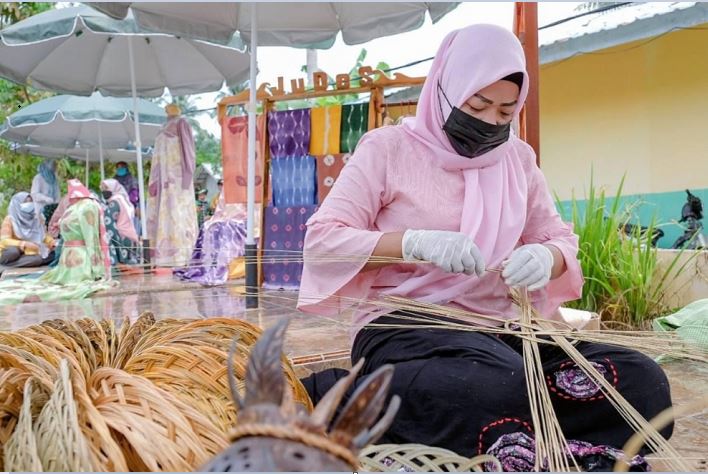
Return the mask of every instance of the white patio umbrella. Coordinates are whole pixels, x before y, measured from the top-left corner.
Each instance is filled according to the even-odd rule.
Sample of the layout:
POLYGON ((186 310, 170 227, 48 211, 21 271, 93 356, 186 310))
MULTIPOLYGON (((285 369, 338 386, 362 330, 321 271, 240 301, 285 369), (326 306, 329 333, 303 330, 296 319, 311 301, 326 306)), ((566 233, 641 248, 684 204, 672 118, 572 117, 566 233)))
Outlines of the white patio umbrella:
POLYGON ((130 16, 124 20, 116 20, 86 6, 52 9, 0 30, 0 76, 38 88, 71 94, 89 95, 96 91, 112 96, 132 96, 135 119, 135 144, 141 200, 142 238, 146 237, 146 220, 141 149, 140 120, 138 96, 158 97, 164 93, 166 87, 173 96, 216 91, 227 85, 237 84, 247 77, 248 57, 239 38, 234 36, 224 45, 163 33, 149 32, 140 28, 130 16))
MULTIPOLYGON (((255 255, 254 219, 255 213, 255 163, 257 46, 286 46, 322 49, 331 47, 340 31, 345 43, 350 45, 363 43, 381 37, 407 32, 422 26, 427 12, 434 23, 457 6, 459 2, 233 2, 226 3, 210 2, 99 2, 90 5, 116 18, 123 18, 132 14, 141 27, 151 30, 183 35, 206 40, 225 42, 236 32, 250 43, 251 56, 248 137, 247 215, 247 254, 255 255)), ((247 286, 254 287, 256 278, 253 266, 247 266, 247 286)))
MULTIPOLYGON (((92 154, 90 149, 72 148, 58 148, 26 144, 13 144, 11 148, 15 152, 29 154, 40 157, 54 159, 70 158, 77 161, 81 161, 85 162, 86 168, 86 174, 85 179, 88 186, 89 172, 89 163, 100 162, 102 170, 101 179, 105 179, 105 175, 103 171, 104 161, 116 163, 121 162, 132 162, 136 160, 136 154, 134 149, 102 149, 100 155, 96 152, 92 154)), ((144 148, 142 151, 142 158, 146 160, 150 160, 152 153, 152 148, 144 148)))
MULTIPOLYGON (((77 161, 86 161, 86 149, 76 148, 60 148, 22 144, 15 144, 11 149, 18 153, 25 153, 44 158, 57 159, 68 158, 77 161)), ((134 149, 104 149, 103 154, 104 162, 115 163, 124 162, 131 163, 136 161, 136 154, 134 149)), ((100 158, 97 152, 89 150, 89 163, 100 163, 100 158)), ((152 148, 144 147, 142 151, 142 158, 149 161, 152 157, 152 148)))
MULTIPOLYGON (((132 100, 125 98, 103 97, 100 93, 96 92, 89 97, 66 95, 55 96, 33 103, 10 115, 0 127, 0 138, 23 144, 69 150, 75 155, 78 151, 82 156, 85 152, 75 148, 97 149, 102 179, 104 178, 104 149, 120 149, 133 145, 136 141, 133 107, 132 100)), ((167 118, 163 109, 153 102, 142 99, 138 101, 140 119, 139 130, 144 145, 153 146, 156 137, 167 118)))
MULTIPOLYGON (((123 148, 115 149, 101 149, 100 153, 95 150, 87 148, 57 148, 37 145, 21 144, 16 143, 12 145, 12 150, 18 153, 24 153, 45 158, 61 159, 62 158, 70 158, 77 161, 83 161, 86 165, 86 173, 85 180, 88 187, 89 173, 89 163, 101 163, 101 180, 105 179, 104 166, 104 161, 115 163, 122 161, 129 162, 136 161, 135 150, 123 148)), ((143 148, 141 155, 143 159, 148 160, 152 157, 152 148, 143 148)))

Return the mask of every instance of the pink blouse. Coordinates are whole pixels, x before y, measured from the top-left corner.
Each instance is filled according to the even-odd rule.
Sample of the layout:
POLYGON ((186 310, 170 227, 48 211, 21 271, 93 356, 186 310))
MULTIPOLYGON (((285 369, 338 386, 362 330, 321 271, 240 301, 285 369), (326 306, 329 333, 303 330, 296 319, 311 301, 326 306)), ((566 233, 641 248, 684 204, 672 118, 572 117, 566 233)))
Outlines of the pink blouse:
MULTIPOLYGON (((383 233, 416 229, 460 231, 466 180, 462 170, 448 170, 436 165, 428 148, 405 133, 402 126, 391 126, 372 131, 364 136, 319 210, 308 222, 304 253, 305 262, 298 304, 300 311, 333 317, 349 307, 354 307, 352 336, 369 322, 393 309, 374 303, 383 295, 392 295, 465 309, 476 313, 508 319, 517 317, 518 312, 499 273, 487 272, 481 277, 445 273, 431 264, 395 264, 369 271, 361 272, 383 233), (329 259, 316 258, 327 254, 329 259)), ((491 224, 482 225, 476 240, 489 240, 489 232, 496 232, 497 238, 512 239, 516 246, 532 243, 551 244, 558 248, 565 259, 566 271, 545 288, 530 294, 534 305, 546 317, 555 317, 560 304, 580 297, 583 281, 581 269, 577 258, 578 238, 559 216, 541 170, 535 165, 535 153, 527 144, 512 135, 505 158, 484 170, 525 192, 525 209, 497 209, 501 217, 491 224), (524 218, 524 225, 513 227, 500 224, 524 218), (519 235, 508 235, 507 229, 523 229, 519 235)), ((495 255, 491 249, 485 256, 487 267, 499 267, 507 255, 495 255)), ((480 215, 495 204, 489 200, 478 204, 480 215)), ((477 182, 481 191, 484 187, 483 176, 477 182)), ((480 201, 494 193, 478 194, 480 201)))

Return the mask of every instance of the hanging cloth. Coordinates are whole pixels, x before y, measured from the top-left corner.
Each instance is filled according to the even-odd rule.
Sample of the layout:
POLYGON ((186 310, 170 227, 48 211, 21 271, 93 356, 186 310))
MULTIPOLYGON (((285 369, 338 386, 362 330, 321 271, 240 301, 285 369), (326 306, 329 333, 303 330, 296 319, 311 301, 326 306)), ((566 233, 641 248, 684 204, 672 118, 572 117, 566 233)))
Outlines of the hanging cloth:
POLYGON ((264 287, 268 289, 285 289, 294 290, 299 288, 301 279, 303 265, 302 260, 302 254, 306 229, 306 223, 316 210, 318 206, 301 206, 299 207, 267 207, 265 218, 265 237, 263 270, 265 277, 264 287))
MULTIPOLYGON (((225 202, 230 204, 247 203, 248 148, 248 116, 238 116, 236 117, 225 117, 222 121, 222 150, 225 202)), ((263 194, 264 157, 263 142, 263 136, 265 121, 265 116, 261 115, 257 117, 256 130, 256 175, 255 182, 256 186, 255 197, 255 202, 261 202, 263 194)))
POLYGON ((316 156, 317 168, 317 180, 318 202, 321 204, 329 193, 343 168, 351 155, 348 152, 343 154, 331 154, 316 156))
POLYGON ((310 109, 300 109, 296 110, 292 110, 272 112, 268 112, 268 129, 270 140, 270 144, 271 158, 276 158, 288 156, 304 156, 308 154, 310 149, 310 142, 311 122, 310 109))
POLYGON ((342 110, 342 105, 313 108, 311 112, 311 131, 310 154, 316 155, 338 154, 340 147, 340 141, 342 110))
POLYGON ((284 207, 312 205, 316 204, 317 194, 316 162, 312 156, 286 156, 288 157, 272 158, 271 163, 271 174, 273 185, 273 206, 284 207))
POLYGON ((368 126, 369 104, 364 102, 363 104, 350 104, 342 106, 341 134, 340 153, 352 153, 362 135, 368 131, 368 126))

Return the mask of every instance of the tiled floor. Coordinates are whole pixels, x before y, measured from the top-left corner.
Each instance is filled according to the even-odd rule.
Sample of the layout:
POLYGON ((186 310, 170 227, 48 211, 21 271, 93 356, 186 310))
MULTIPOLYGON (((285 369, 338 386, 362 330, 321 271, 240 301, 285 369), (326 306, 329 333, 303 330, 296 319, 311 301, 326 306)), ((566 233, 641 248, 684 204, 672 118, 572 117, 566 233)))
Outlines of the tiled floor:
MULTIPOLYGON (((121 319, 126 316, 134 320, 144 311, 151 311, 158 317, 228 317, 241 318, 267 328, 280 318, 289 317, 290 321, 285 351, 296 364, 298 373, 302 375, 331 366, 348 367, 348 351, 350 344, 347 313, 331 318, 304 315, 295 310, 296 293, 272 291, 265 292, 261 300, 261 309, 247 311, 239 282, 233 282, 226 286, 211 288, 178 282, 170 276, 135 275, 121 277, 120 286, 86 300, 50 303, 31 303, 15 306, 0 307, 0 330, 16 329, 53 318, 79 319, 84 317, 121 319)), ((708 471, 706 463, 708 451, 708 411, 685 416, 678 421, 672 443, 695 470, 708 471)), ((680 406, 699 397, 708 397, 708 366, 683 361, 666 364, 665 368, 671 381, 675 404, 680 406)), ((657 459, 655 468, 661 469, 661 461, 657 459)))

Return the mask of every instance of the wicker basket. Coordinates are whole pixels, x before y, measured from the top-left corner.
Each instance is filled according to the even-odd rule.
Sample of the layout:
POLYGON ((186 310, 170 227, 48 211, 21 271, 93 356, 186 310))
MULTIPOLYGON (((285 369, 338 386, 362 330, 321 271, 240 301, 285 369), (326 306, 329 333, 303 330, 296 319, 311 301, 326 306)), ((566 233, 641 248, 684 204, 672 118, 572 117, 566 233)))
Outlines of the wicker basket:
POLYGON ((3 448, 15 430, 24 401, 24 387, 29 379, 34 380, 34 387, 32 391, 31 410, 32 415, 36 416, 48 399, 52 389, 52 384, 50 379, 41 380, 34 377, 29 369, 24 367, 19 368, 15 367, 6 369, 0 369, 0 470, 3 470, 3 448))
POLYGON ((145 467, 152 471, 185 471, 194 469, 206 461, 213 453, 226 447, 226 437, 217 430, 210 421, 189 406, 180 403, 166 392, 158 388, 145 378, 129 374, 118 369, 104 368, 96 371, 89 382, 90 386, 89 393, 94 404, 111 429, 119 433, 132 448, 132 455, 137 455, 142 462, 136 466, 133 459, 127 459, 129 470, 135 470, 145 467))
POLYGON ((33 326, 21 331, 22 334, 33 339, 54 350, 60 359, 66 359, 73 369, 78 370, 85 378, 92 370, 91 365, 82 347, 77 343, 75 339, 60 329, 56 329, 48 325, 43 325, 33 326))
POLYGON ((74 472, 79 471, 93 471, 88 443, 79 427, 77 405, 74 399, 69 364, 65 359, 60 362, 60 374, 56 381, 52 395, 42 410, 35 423, 35 431, 37 451, 44 471, 74 472))
MULTIPOLYGON (((210 346, 203 345, 187 347, 171 346, 158 346, 144 351, 126 364, 125 371, 143 376, 159 387, 168 391, 206 415, 225 433, 236 423, 236 407, 232 404, 228 383, 226 365, 226 353, 210 346)), ((243 382, 244 377, 237 371, 236 376, 240 386, 243 382)))
POLYGON ((128 472, 128 464, 122 449, 112 434, 108 424, 94 404, 88 394, 85 381, 78 377, 72 377, 72 385, 77 406, 79 427, 88 444, 92 463, 94 470, 113 472, 128 472))
POLYGON ((125 320, 121 331, 121 336, 119 340, 118 351, 116 355, 116 359, 112 362, 111 367, 123 368, 125 364, 132 354, 136 345, 143 335, 151 329, 155 324, 155 316, 151 313, 143 313, 138 319, 135 324, 131 325, 128 319, 125 320), (125 329, 125 333, 123 335, 123 329, 125 329))
MULTIPOLYGON (((0 468, 5 454, 13 468, 73 471, 82 470, 107 471, 184 471, 196 468, 227 446, 227 434, 236 422, 237 410, 231 399, 227 373, 227 360, 232 340, 237 339, 233 373, 242 391, 248 355, 261 333, 259 328, 243 321, 225 318, 156 321, 148 312, 132 324, 126 319, 118 329, 113 322, 84 319, 73 322, 53 320, 12 333, 0 333, 0 468), (11 452, 4 454, 2 448, 10 445, 11 452)), ((284 356, 283 367, 295 400, 311 410, 309 397, 284 356)))
POLYGON ((85 333, 92 345, 98 367, 103 367, 108 366, 109 362, 108 357, 109 353, 108 346, 108 341, 101 325, 95 320, 86 318, 76 321, 77 326, 85 333))
POLYGON ((10 437, 4 445, 4 467, 7 471, 32 472, 37 472, 42 471, 43 467, 38 452, 35 435, 33 428, 32 400, 33 398, 33 384, 32 379, 27 379, 23 391, 24 397, 16 428, 10 437))
POLYGON ((417 472, 464 472, 473 470, 477 472, 483 472, 485 463, 490 463, 495 466, 495 472, 502 472, 501 465, 493 456, 487 455, 478 456, 470 459, 459 455, 451 451, 424 445, 414 444, 397 445, 393 444, 385 444, 381 445, 372 445, 365 448, 360 452, 359 459, 361 471, 372 472, 394 472, 398 471, 417 472))

